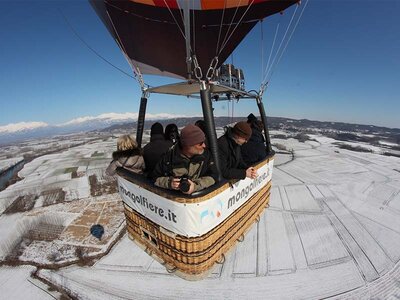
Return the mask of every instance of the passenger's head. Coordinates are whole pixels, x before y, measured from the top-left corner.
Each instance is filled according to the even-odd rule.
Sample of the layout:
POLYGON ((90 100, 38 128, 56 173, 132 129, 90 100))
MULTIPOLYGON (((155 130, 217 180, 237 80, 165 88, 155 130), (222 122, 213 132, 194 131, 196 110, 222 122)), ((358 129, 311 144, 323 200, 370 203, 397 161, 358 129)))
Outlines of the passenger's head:
POLYGON ((179 136, 178 128, 176 124, 172 123, 170 124, 168 124, 165 129, 165 138, 166 140, 170 140, 174 142, 175 142, 178 140, 179 136))
POLYGON ((247 123, 251 124, 252 123, 256 122, 257 120, 257 119, 253 113, 250 113, 247 117, 247 123))
POLYGON ((139 146, 138 145, 135 139, 129 135, 123 135, 119 137, 117 141, 117 150, 119 151, 123 151, 128 150, 135 149, 139 146))
POLYGON ((203 131, 198 127, 194 125, 190 124, 188 125, 182 129, 180 139, 180 144, 182 148, 183 152, 184 152, 190 156, 201 154, 203 153, 206 146, 205 145, 205 135, 203 131))
POLYGON ((242 145, 247 142, 250 138, 252 133, 252 130, 250 126, 247 122, 242 121, 237 123, 236 123, 232 130, 232 134, 234 139, 237 144, 242 145))
POLYGON ((164 130, 162 124, 158 122, 154 123, 151 127, 150 136, 152 136, 156 134, 160 134, 162 135, 164 134, 164 130))
POLYGON ((206 124, 204 120, 200 119, 201 120, 197 120, 195 123, 195 126, 199 127, 205 134, 206 132, 206 124))

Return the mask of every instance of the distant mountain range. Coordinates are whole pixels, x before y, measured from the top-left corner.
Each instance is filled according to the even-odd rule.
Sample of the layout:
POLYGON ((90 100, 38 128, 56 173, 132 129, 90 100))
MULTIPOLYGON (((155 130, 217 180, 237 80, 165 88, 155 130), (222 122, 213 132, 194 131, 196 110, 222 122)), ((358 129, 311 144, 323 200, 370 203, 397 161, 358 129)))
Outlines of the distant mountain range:
MULTIPOLYGON (((137 113, 126 113, 122 114, 114 113, 110 113, 106 114, 102 114, 94 117, 90 116, 74 119, 68 122, 56 125, 52 125, 42 122, 22 122, 14 124, 10 124, 5 126, 0 126, 0 145, 36 138, 50 137, 56 135, 69 134, 73 133, 84 132, 103 129, 116 124, 120 124, 118 125, 129 123, 136 122, 138 115, 137 113)), ((149 114, 145 117, 150 120, 157 120, 184 117, 179 115, 161 114, 149 114)))
MULTIPOLYGON (((29 139, 40 138, 73 133, 93 131, 119 132, 122 130, 130 131, 136 128, 138 113, 127 113, 121 114, 113 113, 109 113, 93 117, 81 117, 59 125, 52 125, 42 122, 33 122, 29 123, 25 122, 0 126, 0 145, 8 144, 29 139)), ((278 117, 268 117, 269 129, 280 129, 311 132, 313 131, 348 132, 379 135, 390 137, 395 140, 400 139, 400 129, 395 129, 370 125, 353 124, 338 122, 330 122, 312 121, 305 119, 300 120, 278 117)), ((194 117, 166 114, 146 114, 145 129, 149 129, 152 124, 157 120, 165 126, 170 123, 175 123, 179 127, 185 126, 186 124, 193 123, 202 117, 194 117)), ((215 117, 215 123, 216 127, 221 127, 242 120, 246 120, 246 117, 215 117)))

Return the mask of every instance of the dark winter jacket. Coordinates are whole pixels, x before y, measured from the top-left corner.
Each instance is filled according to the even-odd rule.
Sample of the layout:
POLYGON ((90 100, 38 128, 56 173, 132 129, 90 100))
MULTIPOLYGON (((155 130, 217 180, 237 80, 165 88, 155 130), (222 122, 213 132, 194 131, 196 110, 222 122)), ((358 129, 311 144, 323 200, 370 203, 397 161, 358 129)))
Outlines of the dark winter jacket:
POLYGON ((171 189, 171 181, 174 177, 179 178, 183 176, 186 176, 195 183, 195 187, 194 191, 198 191, 206 188, 214 184, 217 178, 217 171, 210 152, 206 148, 203 153, 204 154, 192 156, 190 159, 182 154, 178 143, 171 148, 168 151, 157 164, 151 175, 151 176, 155 181, 155 185, 164 188, 171 189))
POLYGON ((142 174, 145 167, 144 160, 139 149, 134 149, 130 150, 118 151, 113 152, 113 160, 107 168, 106 171, 106 175, 113 176, 116 172, 117 167, 122 167, 135 173, 142 174))
POLYGON ((252 134, 249 140, 245 144, 241 146, 241 151, 243 159, 247 165, 251 165, 264 159, 267 155, 264 136, 263 136, 262 132, 256 125, 252 126, 252 134))
POLYGON ((165 140, 164 135, 162 134, 153 134, 150 139, 150 141, 143 149, 143 155, 146 167, 146 172, 150 174, 153 170, 157 163, 161 158, 163 154, 167 152, 169 148, 173 145, 172 141, 168 140, 165 140))
POLYGON ((231 128, 228 128, 225 134, 218 139, 218 143, 220 163, 221 170, 223 178, 230 179, 242 179, 246 178, 246 174, 247 164, 243 160, 240 148, 242 147, 236 143, 232 137, 231 128))

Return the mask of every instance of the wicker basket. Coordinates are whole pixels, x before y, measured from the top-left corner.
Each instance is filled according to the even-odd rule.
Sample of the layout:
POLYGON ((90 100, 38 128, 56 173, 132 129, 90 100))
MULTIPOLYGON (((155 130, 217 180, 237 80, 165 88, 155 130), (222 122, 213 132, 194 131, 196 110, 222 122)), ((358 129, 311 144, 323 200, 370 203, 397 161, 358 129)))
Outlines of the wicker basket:
POLYGON ((228 250, 232 248, 236 241, 244 235, 250 227, 258 218, 268 204, 270 195, 270 182, 255 194, 231 215, 219 225, 204 235, 197 237, 186 237, 174 234, 146 218, 130 208, 129 206, 124 205, 129 234, 137 243, 146 248, 146 252, 157 257, 167 265, 167 269, 172 270, 178 270, 178 274, 187 279, 194 279, 202 277, 196 276, 206 273, 217 262, 221 261, 228 250), (183 275, 196 275, 191 278, 183 275))

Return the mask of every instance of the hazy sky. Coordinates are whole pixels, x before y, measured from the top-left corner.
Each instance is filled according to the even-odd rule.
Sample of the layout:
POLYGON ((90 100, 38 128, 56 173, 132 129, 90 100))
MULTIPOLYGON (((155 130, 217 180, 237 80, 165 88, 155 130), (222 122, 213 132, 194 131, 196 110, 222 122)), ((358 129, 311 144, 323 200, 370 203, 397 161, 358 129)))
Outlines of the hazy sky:
MULTIPOLYGON (((264 98, 267 115, 327 121, 341 121, 355 123, 400 127, 400 99, 399 95, 400 77, 400 1, 347 1, 310 0, 282 60, 275 70, 264 98)), ((1 1, 0 36, 0 126, 12 123, 37 121, 58 124, 75 118, 113 112, 121 113, 138 111, 141 93, 137 83, 102 61, 77 38, 62 17, 60 10, 83 39, 106 59, 129 73, 130 68, 119 49, 87 1, 1 1)), ((282 15, 278 15, 264 22, 263 29, 264 35, 262 48, 260 26, 256 27, 235 51, 233 57, 234 64, 244 69, 247 89, 258 89, 261 79, 261 51, 266 63, 276 29, 279 22, 278 36, 282 36, 295 8, 291 8, 282 15)), ((150 96, 147 112, 195 115, 201 115, 201 107, 198 100, 189 100, 183 97, 150 96)), ((247 102, 235 104, 234 116, 244 116, 257 109, 255 104, 247 102)), ((145 81, 152 85, 168 83, 168 79, 145 75, 145 81)), ((228 115, 227 103, 215 105, 217 115, 228 115)))

